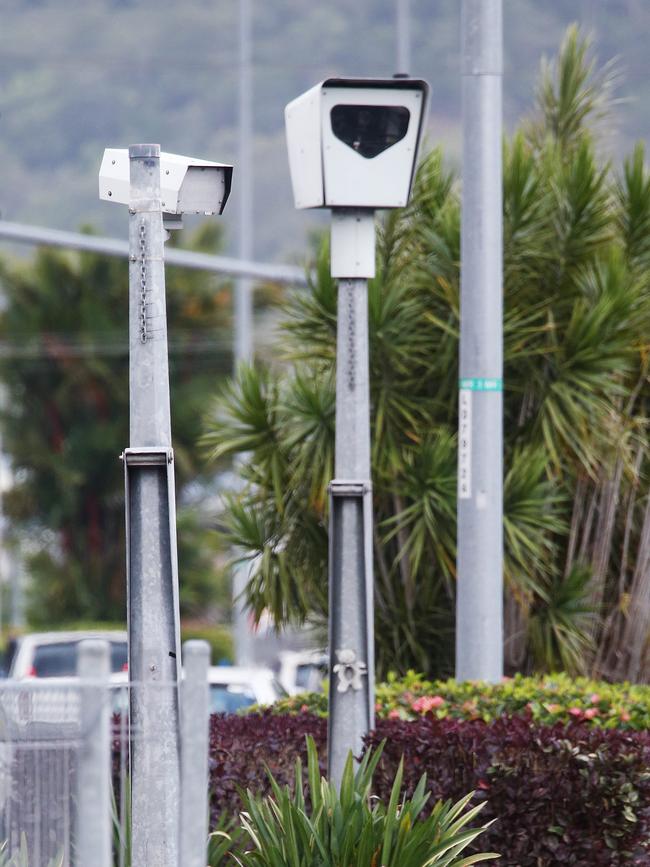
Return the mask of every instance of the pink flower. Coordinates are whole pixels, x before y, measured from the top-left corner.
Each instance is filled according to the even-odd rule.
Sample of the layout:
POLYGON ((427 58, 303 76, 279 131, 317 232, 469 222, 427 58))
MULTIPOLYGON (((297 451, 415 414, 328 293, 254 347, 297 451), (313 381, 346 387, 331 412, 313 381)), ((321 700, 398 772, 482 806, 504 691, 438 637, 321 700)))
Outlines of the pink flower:
POLYGON ((423 696, 414 701, 411 706, 412 710, 417 712, 426 713, 435 709, 443 705, 446 701, 440 696, 423 696))
POLYGON ((396 709, 392 709, 388 714, 388 718, 391 719, 398 719, 400 718, 400 714, 398 710, 396 709))
POLYGON ((583 713, 582 709, 578 707, 573 707, 569 709, 569 714, 577 718, 582 717, 583 713))
POLYGON ((589 708, 591 709, 587 709, 584 713, 584 717, 587 719, 592 719, 597 716, 599 712, 597 708, 589 708))
POLYGON ((590 700, 591 704, 597 704, 599 703, 601 699, 599 693, 595 693, 590 696, 590 700))
POLYGON ((300 709, 302 713, 310 711, 308 705, 304 704, 303 704, 300 709))
POLYGON ((627 711, 623 711, 620 715, 620 719, 625 722, 630 721, 631 717, 629 713, 627 711))
POLYGON ((382 708, 381 702, 377 701, 375 704, 375 711, 379 712, 383 709, 382 708))

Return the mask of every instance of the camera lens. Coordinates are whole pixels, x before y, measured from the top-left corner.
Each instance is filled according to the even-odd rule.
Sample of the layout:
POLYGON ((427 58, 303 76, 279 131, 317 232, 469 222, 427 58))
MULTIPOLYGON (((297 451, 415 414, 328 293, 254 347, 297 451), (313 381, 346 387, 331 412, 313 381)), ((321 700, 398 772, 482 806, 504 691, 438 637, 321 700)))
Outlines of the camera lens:
POLYGON ((365 158, 371 159, 403 139, 407 132, 411 113, 407 108, 399 106, 337 105, 331 109, 332 131, 336 137, 365 158))

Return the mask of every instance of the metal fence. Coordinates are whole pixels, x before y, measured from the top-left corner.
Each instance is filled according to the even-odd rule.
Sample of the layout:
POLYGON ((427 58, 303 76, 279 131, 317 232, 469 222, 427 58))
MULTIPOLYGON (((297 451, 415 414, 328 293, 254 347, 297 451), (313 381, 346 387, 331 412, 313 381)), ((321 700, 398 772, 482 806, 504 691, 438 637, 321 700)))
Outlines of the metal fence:
MULTIPOLYGON (((138 684, 109 677, 108 647, 104 642, 88 641, 80 645, 79 678, 53 678, 4 683, 0 688, 0 846, 0 865, 24 867, 155 867, 155 844, 150 855, 132 853, 132 822, 137 824, 137 803, 131 803, 131 772, 140 773, 140 791, 146 791, 147 769, 130 768, 135 743, 148 735, 131 724, 129 711, 132 691, 142 689, 138 684)), ((204 642, 187 642, 184 648, 185 676, 180 688, 181 758, 180 801, 176 826, 169 831, 179 850, 179 867, 206 867, 208 796, 208 696, 207 673, 210 652, 204 642)), ((157 684, 146 689, 177 690, 176 684, 157 684)), ((138 700, 148 700, 141 692, 138 700)))

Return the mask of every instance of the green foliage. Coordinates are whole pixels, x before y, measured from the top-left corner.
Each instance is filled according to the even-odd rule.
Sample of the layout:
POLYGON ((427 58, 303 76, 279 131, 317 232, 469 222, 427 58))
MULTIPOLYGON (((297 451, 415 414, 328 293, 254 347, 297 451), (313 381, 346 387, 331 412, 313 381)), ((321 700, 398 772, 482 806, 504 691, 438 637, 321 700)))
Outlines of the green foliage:
POLYGON ((215 664, 224 659, 233 661, 233 646, 230 628, 226 626, 204 626, 190 622, 183 622, 181 625, 181 637, 183 642, 189 640, 201 640, 205 641, 210 645, 211 653, 211 659, 215 664))
POLYGON ((124 801, 123 805, 119 805, 116 796, 116 788, 114 779, 111 791, 111 809, 113 860, 116 867, 131 867, 132 837, 131 827, 132 817, 131 786, 131 775, 127 773, 120 785, 125 787, 122 791, 124 801))
MULTIPOLYGON (((376 685, 376 713, 379 718, 413 720, 427 714, 439 719, 481 720, 488 722, 510 715, 528 715, 534 722, 549 725, 556 723, 580 720, 597 727, 647 731, 650 727, 650 687, 626 683, 612 684, 582 677, 573 679, 561 673, 537 677, 517 675, 498 684, 477 682, 431 681, 410 670, 403 678, 390 673, 387 681, 376 685)), ((327 716, 327 696, 322 693, 307 693, 279 700, 273 706, 273 713, 315 713, 320 716, 327 716)))
POLYGON ((232 860, 228 857, 230 853, 239 851, 243 842, 244 832, 234 817, 222 811, 218 820, 210 832, 208 840, 208 867, 223 867, 223 865, 232 864, 232 860))
MULTIPOLYGON (((76 254, 40 250, 32 261, 0 261, 0 283, 6 301, 0 316, 0 337, 4 347, 0 375, 6 397, 1 413, 3 449, 10 455, 15 483, 3 498, 3 511, 11 521, 14 541, 23 544, 30 579, 29 616, 33 625, 46 626, 61 619, 117 619, 123 615, 125 574, 123 492, 123 471, 118 455, 128 443, 128 285, 126 263, 86 253, 76 254)), ((211 476, 196 454, 195 443, 200 431, 201 415, 216 377, 230 368, 230 348, 219 335, 228 323, 230 298, 228 287, 204 274, 168 268, 167 278, 171 383, 175 460, 179 498, 179 555, 183 608, 189 613, 196 614, 215 598, 216 572, 210 531, 199 523, 195 511, 182 503, 189 482, 207 484, 211 476)), ((202 228, 191 239, 195 249, 216 249, 221 243, 218 229, 202 228)))
POLYGON ((245 798, 245 809, 241 814, 241 824, 247 839, 247 849, 233 856, 242 867, 367 867, 378 864, 386 867, 462 867, 499 857, 489 852, 464 858, 459 857, 463 851, 485 828, 466 828, 481 811, 483 804, 467 810, 472 793, 456 803, 438 802, 427 815, 426 775, 422 777, 410 799, 402 793, 403 764, 398 767, 388 804, 371 797, 373 776, 383 750, 367 751, 355 773, 351 754, 345 766, 340 789, 320 776, 318 758, 314 741, 308 736, 308 759, 306 780, 300 760, 296 760, 293 793, 288 786, 280 787, 269 772, 273 795, 261 799, 248 791, 245 798), (308 802, 302 789, 307 786, 308 802))
MULTIPOLYGON (((504 360, 506 649, 508 670, 591 672, 615 679, 650 677, 650 610, 643 594, 643 566, 650 554, 650 511, 648 505, 648 384, 650 179, 639 146, 619 176, 602 156, 595 131, 611 96, 612 70, 596 68, 587 41, 572 27, 554 64, 544 67, 536 112, 504 146, 504 360)), ((420 165, 409 207, 384 218, 378 243, 377 274, 368 287, 377 664, 380 672, 413 668, 444 677, 453 670, 456 539, 456 444, 458 373, 460 204, 457 180, 436 149, 420 165)), ((336 293, 325 244, 320 251, 310 291, 290 298, 280 343, 288 366, 278 371, 243 368, 216 405, 203 442, 214 457, 245 452, 246 489, 232 501, 224 523, 232 538, 252 555, 248 600, 256 616, 270 610, 277 623, 324 619, 327 605, 327 483, 333 474, 336 293)))

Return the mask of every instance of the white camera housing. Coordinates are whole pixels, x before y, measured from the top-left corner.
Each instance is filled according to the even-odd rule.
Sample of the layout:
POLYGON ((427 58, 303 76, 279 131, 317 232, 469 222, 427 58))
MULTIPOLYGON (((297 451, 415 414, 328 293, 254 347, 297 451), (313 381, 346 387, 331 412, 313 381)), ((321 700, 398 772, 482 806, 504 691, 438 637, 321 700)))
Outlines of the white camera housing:
MULTIPOLYGON (((222 213, 230 193, 233 170, 233 166, 180 155, 160 152, 161 193, 162 210, 166 214, 180 215, 185 214, 199 214, 210 215, 222 213)), ((130 204, 130 170, 128 149, 107 148, 104 152, 99 175, 99 197, 104 200, 126 204, 130 204)))
POLYGON ((285 118, 290 170, 296 208, 392 208, 405 206, 409 198, 424 121, 429 88, 423 80, 406 78, 384 79, 330 78, 317 85, 286 105, 285 118))

